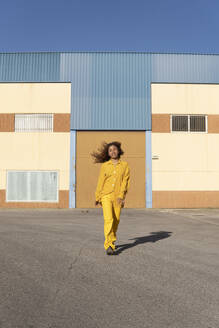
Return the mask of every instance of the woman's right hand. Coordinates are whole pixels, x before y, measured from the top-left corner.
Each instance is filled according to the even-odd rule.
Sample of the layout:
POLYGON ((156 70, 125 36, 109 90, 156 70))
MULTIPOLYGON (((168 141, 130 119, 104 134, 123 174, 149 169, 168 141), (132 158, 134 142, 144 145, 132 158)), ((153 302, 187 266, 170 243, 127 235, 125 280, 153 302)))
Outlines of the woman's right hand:
POLYGON ((99 201, 95 201, 95 205, 96 207, 101 203, 99 201))

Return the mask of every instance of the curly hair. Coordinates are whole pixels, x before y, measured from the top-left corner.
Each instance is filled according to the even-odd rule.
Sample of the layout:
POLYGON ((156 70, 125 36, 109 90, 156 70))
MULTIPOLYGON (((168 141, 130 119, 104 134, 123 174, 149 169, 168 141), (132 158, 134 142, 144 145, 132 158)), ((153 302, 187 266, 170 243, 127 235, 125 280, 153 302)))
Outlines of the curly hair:
POLYGON ((117 147, 118 151, 118 156, 120 159, 120 156, 124 154, 124 152, 121 148, 121 143, 117 141, 112 142, 108 143, 104 141, 103 141, 101 145, 101 147, 99 147, 97 151, 94 151, 90 154, 93 158, 95 163, 102 163, 108 161, 110 158, 108 151, 109 147, 113 145, 117 147))

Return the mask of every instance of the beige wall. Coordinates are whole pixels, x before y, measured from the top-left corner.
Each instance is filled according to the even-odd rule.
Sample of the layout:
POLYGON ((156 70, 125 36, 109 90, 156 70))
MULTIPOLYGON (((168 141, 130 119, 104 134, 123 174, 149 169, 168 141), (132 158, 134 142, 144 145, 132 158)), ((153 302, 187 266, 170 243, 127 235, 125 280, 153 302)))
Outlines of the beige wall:
POLYGON ((162 114, 166 113, 171 114, 219 114, 219 84, 215 85, 211 84, 171 84, 151 84, 152 100, 152 113, 162 114))
POLYGON ((156 155, 159 156, 159 159, 152 159, 152 190, 219 190, 219 153, 217 150, 217 146, 219 143, 219 134, 187 134, 183 133, 176 134, 158 133, 160 134, 152 133, 152 157, 156 155))
POLYGON ((44 133, 0 133, 1 160, 0 161, 0 189, 6 189, 6 170, 59 170, 59 190, 69 190, 69 171, 70 149, 70 133, 44 133))
POLYGON ((71 113, 71 83, 0 83, 0 113, 71 113))
MULTIPOLYGON (((158 156, 158 159, 152 159, 152 191, 188 191, 219 191, 219 154, 217 150, 217 146, 219 142, 219 134, 195 133, 180 132, 174 133, 162 133, 166 131, 159 133, 152 133, 152 156, 158 156)), ((152 84, 152 115, 165 114, 200 114, 219 115, 219 85, 195 84, 152 84)), ((178 200, 174 206, 181 206, 178 200)), ((158 197, 164 197, 162 193, 158 197)))

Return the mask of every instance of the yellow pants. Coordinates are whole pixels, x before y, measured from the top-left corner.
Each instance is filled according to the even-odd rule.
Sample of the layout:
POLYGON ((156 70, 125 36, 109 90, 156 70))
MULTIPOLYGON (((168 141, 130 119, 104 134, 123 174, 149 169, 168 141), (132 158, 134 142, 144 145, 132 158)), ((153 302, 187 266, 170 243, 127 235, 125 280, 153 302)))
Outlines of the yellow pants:
POLYGON ((117 201, 114 192, 111 193, 103 196, 102 195, 101 201, 103 210, 104 222, 104 234, 105 238, 104 247, 107 251, 107 249, 110 245, 112 249, 115 250, 115 246, 114 243, 116 240, 116 234, 120 220, 121 205, 117 203, 117 201))

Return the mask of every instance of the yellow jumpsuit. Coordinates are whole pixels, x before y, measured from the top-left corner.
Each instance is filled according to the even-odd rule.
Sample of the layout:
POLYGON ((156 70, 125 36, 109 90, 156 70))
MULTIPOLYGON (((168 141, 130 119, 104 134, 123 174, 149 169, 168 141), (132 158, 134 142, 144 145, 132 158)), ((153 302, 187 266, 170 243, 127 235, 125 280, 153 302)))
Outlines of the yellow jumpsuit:
POLYGON ((111 159, 103 163, 102 163, 99 176, 96 190, 95 195, 95 199, 101 203, 103 209, 104 223, 104 234, 105 238, 104 247, 107 250, 110 245, 114 251, 115 247, 114 243, 116 240, 116 234, 118 227, 120 219, 121 206, 122 205, 118 204, 117 198, 125 199, 126 194, 129 188, 130 182, 130 169, 127 162, 120 159, 118 160, 117 164, 113 164, 111 159))

